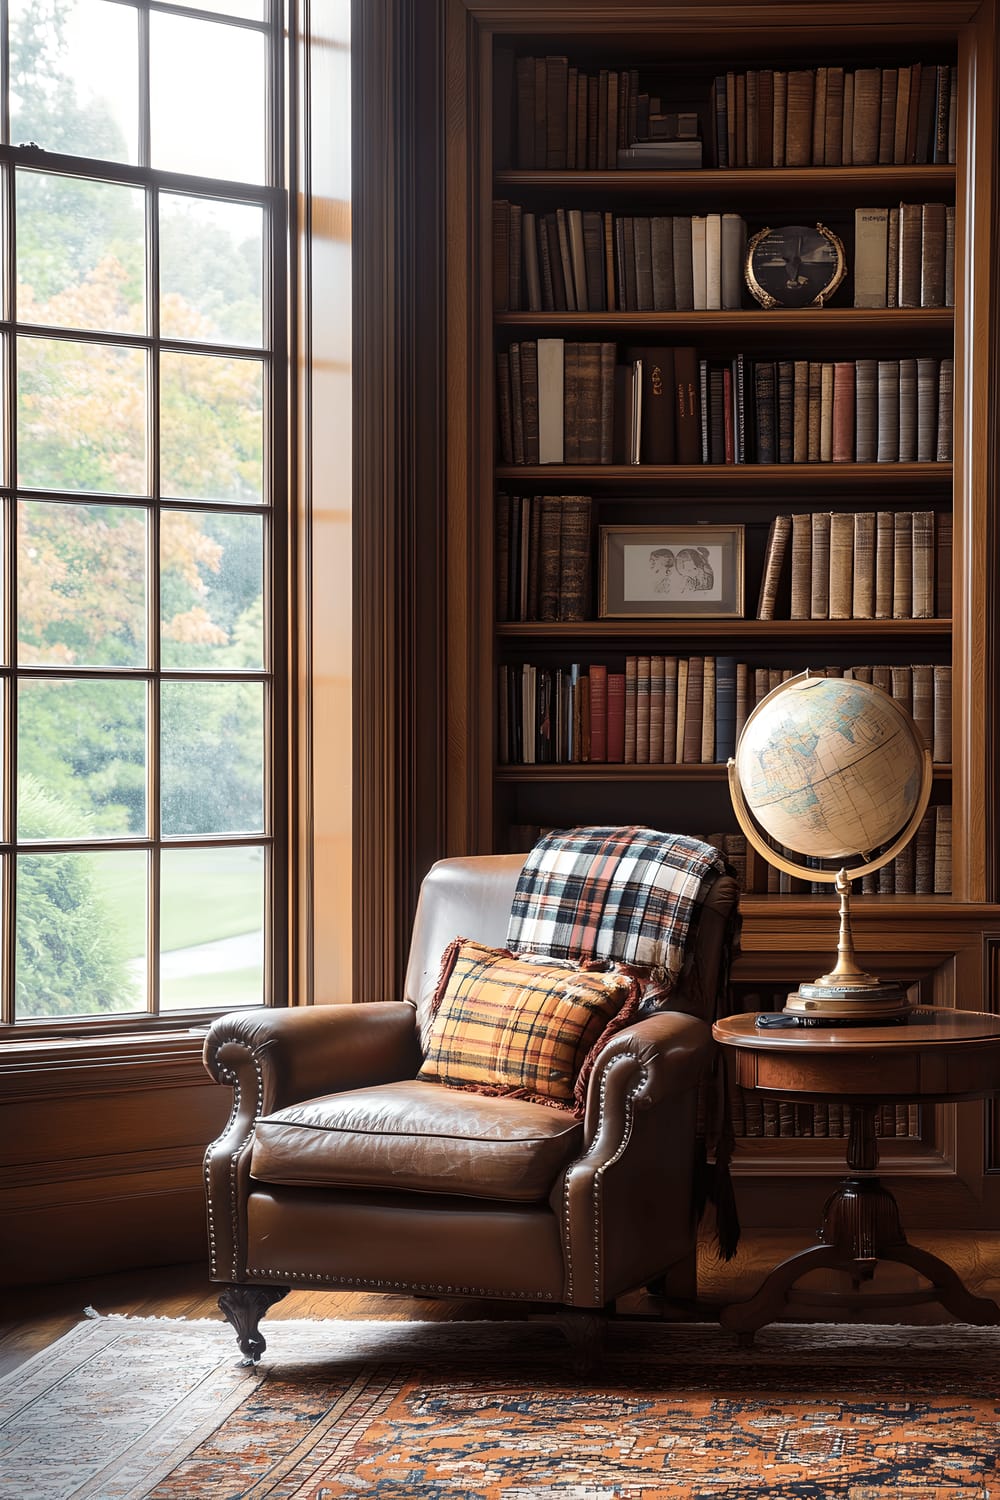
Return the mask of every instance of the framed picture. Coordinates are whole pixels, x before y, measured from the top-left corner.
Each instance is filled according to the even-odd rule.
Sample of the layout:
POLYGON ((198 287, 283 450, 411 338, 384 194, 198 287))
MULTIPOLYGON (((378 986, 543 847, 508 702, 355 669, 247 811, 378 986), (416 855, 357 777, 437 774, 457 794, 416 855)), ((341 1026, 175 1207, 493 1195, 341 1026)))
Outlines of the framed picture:
POLYGON ((744 606, 744 527, 735 523, 687 526, 601 526, 600 531, 600 617, 607 618, 743 617, 744 606))
POLYGON ((799 308, 824 305, 843 280, 846 268, 843 244, 835 234, 820 223, 813 227, 797 225, 763 229, 752 237, 747 251, 746 282, 753 296, 765 308, 799 308))

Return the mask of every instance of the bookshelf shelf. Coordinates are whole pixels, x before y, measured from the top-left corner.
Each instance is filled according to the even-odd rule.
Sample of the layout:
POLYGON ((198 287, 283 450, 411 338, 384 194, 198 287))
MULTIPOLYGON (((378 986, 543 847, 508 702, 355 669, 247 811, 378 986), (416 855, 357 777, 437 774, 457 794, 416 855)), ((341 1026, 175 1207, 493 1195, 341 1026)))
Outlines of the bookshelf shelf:
POLYGON ((549 493, 590 491, 625 490, 629 496, 638 492, 698 496, 716 495, 727 498, 739 496, 740 500, 780 502, 784 497, 808 497, 811 502, 845 492, 855 507, 859 493, 896 495, 901 506, 916 493, 950 499, 953 473, 951 463, 907 463, 669 465, 498 465, 495 471, 498 481, 507 485, 543 485, 549 493))
POLYGON ((693 641, 732 641, 738 644, 775 645, 826 643, 892 646, 928 645, 949 640, 953 625, 950 619, 892 620, 777 620, 685 618, 681 619, 606 619, 578 622, 516 622, 497 624, 495 633, 502 639, 531 642, 543 650, 551 643, 563 641, 678 641, 689 645, 693 641))
MULTIPOLYGON (((575 783, 604 782, 609 783, 688 782, 693 781, 728 782, 728 771, 725 764, 671 763, 640 764, 606 763, 571 763, 536 765, 499 765, 495 771, 496 780, 511 783, 575 783)), ((935 781, 950 781, 952 776, 951 764, 938 764, 934 766, 935 781)))
POLYGON ((825 308, 802 311, 790 309, 668 312, 513 312, 496 314, 496 327, 551 335, 589 333, 606 337, 617 335, 665 335, 701 346, 735 340, 756 344, 762 340, 772 344, 777 337, 790 346, 804 340, 811 349, 825 344, 827 340, 855 339, 867 347, 874 341, 941 343, 952 339, 954 316, 952 308, 892 309, 825 308))
POLYGON ((613 197, 658 202, 717 202, 736 208, 745 202, 754 212, 786 205, 802 210, 803 199, 822 205, 835 201, 863 204, 901 197, 948 197, 955 191, 956 167, 944 164, 911 166, 734 169, 655 171, 545 171, 503 170, 494 175, 496 188, 503 193, 586 196, 596 201, 613 197))

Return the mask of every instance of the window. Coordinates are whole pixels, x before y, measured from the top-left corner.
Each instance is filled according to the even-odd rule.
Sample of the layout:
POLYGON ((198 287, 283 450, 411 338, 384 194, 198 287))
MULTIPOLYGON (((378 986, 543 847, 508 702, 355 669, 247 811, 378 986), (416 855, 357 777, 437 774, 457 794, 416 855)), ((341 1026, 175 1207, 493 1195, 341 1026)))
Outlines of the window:
POLYGON ((0 149, 5 204, 2 290, 3 610, 2 1021, 9 1025, 125 1023, 265 1003, 281 943, 267 914, 282 910, 281 801, 273 792, 284 715, 274 668, 282 660, 286 485, 285 215, 279 134, 282 37, 266 0, 201 0, 196 11, 155 0, 7 0, 6 142, 0 149))

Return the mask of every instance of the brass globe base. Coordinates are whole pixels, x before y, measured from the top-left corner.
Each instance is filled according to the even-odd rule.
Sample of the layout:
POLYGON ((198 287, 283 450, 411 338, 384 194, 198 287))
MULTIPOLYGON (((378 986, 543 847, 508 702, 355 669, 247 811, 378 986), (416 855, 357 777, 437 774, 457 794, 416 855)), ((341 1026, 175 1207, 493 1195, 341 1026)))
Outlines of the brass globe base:
POLYGON ((873 979, 870 985, 857 984, 845 985, 817 982, 801 985, 797 991, 787 997, 784 1014, 812 1017, 821 1021, 850 1021, 856 1024, 875 1024, 905 1016, 913 1007, 904 987, 891 983, 881 984, 873 979))

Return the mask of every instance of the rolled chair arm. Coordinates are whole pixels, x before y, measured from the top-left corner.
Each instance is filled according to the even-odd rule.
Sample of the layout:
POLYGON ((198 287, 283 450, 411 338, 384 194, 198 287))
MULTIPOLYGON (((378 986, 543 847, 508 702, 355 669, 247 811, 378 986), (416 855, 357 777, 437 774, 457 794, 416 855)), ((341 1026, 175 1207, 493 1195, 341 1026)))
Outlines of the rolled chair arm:
MULTIPOLYGON (((589 1081, 584 1123, 584 1146, 581 1155, 569 1166, 553 1192, 552 1205, 560 1215, 567 1272, 566 1300, 576 1305, 602 1306, 610 1283, 621 1271, 623 1254, 610 1233, 618 1217, 606 1202, 620 1176, 620 1188, 640 1202, 662 1175, 684 1177, 682 1199, 670 1210, 684 1225, 689 1220, 690 1174, 690 1140, 676 1156, 679 1141, 671 1142, 670 1120, 690 1117, 689 1131, 693 1135, 696 1088, 710 1063, 714 1047, 707 1024, 677 1012, 661 1012, 637 1022, 611 1038, 601 1052, 589 1081)), ((650 1212, 654 1218, 661 1211, 655 1203, 650 1212)), ((633 1252, 626 1246, 625 1263, 633 1252)))
POLYGON ((308 1098, 415 1076, 421 1061, 414 1007, 402 1002, 377 1002, 354 1005, 313 1007, 294 1010, 228 1014, 212 1024, 205 1042, 204 1063, 213 1078, 234 1088, 232 1113, 220 1137, 206 1150, 205 1167, 211 1278, 235 1283, 244 1279, 246 1208, 254 1127, 258 1117, 308 1098))

